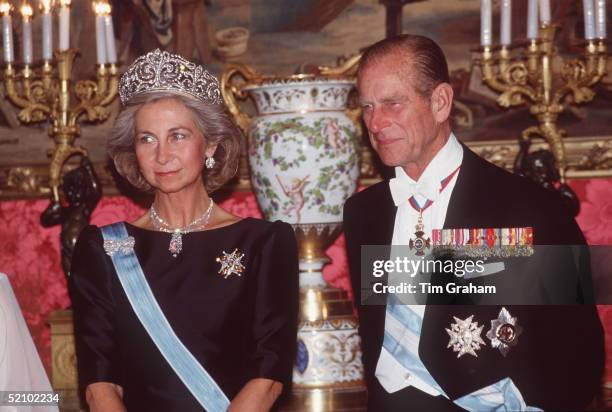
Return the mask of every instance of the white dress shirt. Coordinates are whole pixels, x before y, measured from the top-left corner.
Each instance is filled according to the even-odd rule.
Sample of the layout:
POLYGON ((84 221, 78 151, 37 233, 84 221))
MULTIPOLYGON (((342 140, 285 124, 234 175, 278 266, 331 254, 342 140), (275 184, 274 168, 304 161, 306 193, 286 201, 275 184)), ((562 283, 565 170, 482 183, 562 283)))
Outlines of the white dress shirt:
MULTIPOLYGON (((405 184, 417 186, 425 181, 436 182, 438 188, 441 188, 440 182, 446 178, 462 164, 464 150, 452 132, 448 141, 431 161, 417 182, 410 178, 400 166, 395 168, 396 179, 405 184)), ((412 386, 433 396, 441 395, 439 391, 410 373, 410 371, 400 364, 385 348, 381 348, 381 352, 376 369, 375 374, 380 383, 387 392, 392 393, 407 387, 412 386)), ((436 229, 442 229, 444 224, 451 195, 459 173, 455 173, 453 177, 431 205, 422 214, 425 236, 431 238, 431 230, 436 229)), ((408 199, 402 199, 397 211, 395 219, 392 242, 393 245, 407 245, 410 239, 414 237, 415 227, 420 213, 408 203, 408 199)), ((425 310, 425 305, 410 305, 411 309, 422 317, 425 310)), ((423 207, 427 199, 419 194, 415 194, 415 198, 420 206, 423 207)), ((411 345, 418 344, 418 335, 415 342, 410 342, 411 345)), ((410 334, 405 334, 407 340, 410 334)), ((386 325, 390 322, 387 318, 386 325)))

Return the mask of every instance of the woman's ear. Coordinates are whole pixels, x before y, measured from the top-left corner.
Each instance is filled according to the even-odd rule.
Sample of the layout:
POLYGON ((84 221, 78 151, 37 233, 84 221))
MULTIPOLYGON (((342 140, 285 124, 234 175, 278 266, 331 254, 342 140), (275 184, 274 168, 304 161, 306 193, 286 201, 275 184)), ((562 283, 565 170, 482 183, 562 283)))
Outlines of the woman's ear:
POLYGON ((453 106, 453 97, 454 93, 452 87, 447 83, 441 83, 433 90, 431 97, 432 112, 437 123, 442 123, 448 120, 453 106))
POLYGON ((205 155, 208 159, 208 157, 213 157, 216 151, 218 144, 214 144, 216 145, 209 145, 205 150, 205 155))

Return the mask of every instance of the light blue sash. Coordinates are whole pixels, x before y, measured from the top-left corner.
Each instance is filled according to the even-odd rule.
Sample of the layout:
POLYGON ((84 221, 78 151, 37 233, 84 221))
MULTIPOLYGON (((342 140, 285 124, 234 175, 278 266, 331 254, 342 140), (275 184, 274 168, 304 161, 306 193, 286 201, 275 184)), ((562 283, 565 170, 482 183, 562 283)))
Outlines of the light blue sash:
MULTIPOLYGON (((452 402, 469 411, 497 412, 508 411, 542 411, 538 408, 526 405, 521 393, 510 378, 505 378, 497 382, 457 399, 452 402)), ((385 330, 383 343, 383 347, 403 366, 410 372, 432 387, 439 391, 443 396, 448 397, 423 364, 418 354, 418 346, 408 347, 393 337, 391 333, 385 330)), ((422 318, 407 305, 403 304, 395 295, 389 295, 387 306, 387 316, 391 316, 403 325, 402 326, 418 336, 421 332, 422 318)))
MULTIPOLYGON (((122 286, 134 311, 145 329, 163 356, 184 384, 203 407, 210 412, 217 412, 226 411, 230 402, 219 386, 177 337, 155 298, 145 277, 136 255, 132 248, 123 247, 111 254, 112 261, 122 286)), ((119 243, 128 241, 128 234, 124 224, 120 222, 100 228, 105 241, 113 241, 119 243)))

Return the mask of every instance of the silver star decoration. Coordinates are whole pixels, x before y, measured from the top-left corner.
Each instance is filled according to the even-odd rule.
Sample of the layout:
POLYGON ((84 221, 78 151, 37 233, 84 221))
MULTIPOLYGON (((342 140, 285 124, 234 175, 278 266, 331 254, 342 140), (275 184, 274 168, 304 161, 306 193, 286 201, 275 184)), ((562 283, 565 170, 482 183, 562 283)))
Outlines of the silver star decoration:
POLYGON ((126 238, 117 240, 104 240, 103 247, 106 254, 112 257, 115 253, 120 252, 126 254, 132 251, 135 244, 135 239, 131 235, 126 238))
POLYGON ((501 354, 505 357, 512 347, 516 346, 519 336, 522 332, 522 328, 517 323, 519 318, 512 317, 509 311, 504 306, 500 311, 497 319, 491 320, 491 329, 485 334, 491 341, 491 346, 494 348, 498 348, 501 354))
POLYGON ((236 248, 232 253, 228 253, 223 250, 223 257, 217 257, 216 261, 221 263, 221 267, 218 272, 226 279, 228 277, 233 274, 240 276, 245 268, 244 267, 241 262, 242 258, 244 257, 244 253, 240 253, 236 248))
POLYGON ((450 337, 450 340, 446 348, 452 347, 454 352, 458 352, 457 359, 467 353, 476 357, 478 356, 476 351, 480 349, 480 345, 486 345, 480 336, 484 326, 478 326, 478 322, 472 322, 473 314, 466 319, 462 320, 453 316, 455 323, 451 323, 451 329, 445 328, 450 337))

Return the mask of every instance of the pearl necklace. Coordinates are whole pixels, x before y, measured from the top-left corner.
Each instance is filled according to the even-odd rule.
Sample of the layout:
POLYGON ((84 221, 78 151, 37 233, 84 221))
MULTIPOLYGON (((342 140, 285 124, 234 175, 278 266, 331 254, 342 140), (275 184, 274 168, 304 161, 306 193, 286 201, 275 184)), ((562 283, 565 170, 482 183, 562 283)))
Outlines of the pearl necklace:
POLYGON ((149 216, 154 227, 158 230, 168 233, 172 233, 172 234, 168 249, 172 256, 176 258, 182 251, 182 235, 196 230, 205 228, 210 218, 213 205, 213 201, 211 197, 209 205, 205 213, 184 227, 178 228, 173 228, 158 215, 153 205, 149 208, 149 216))

